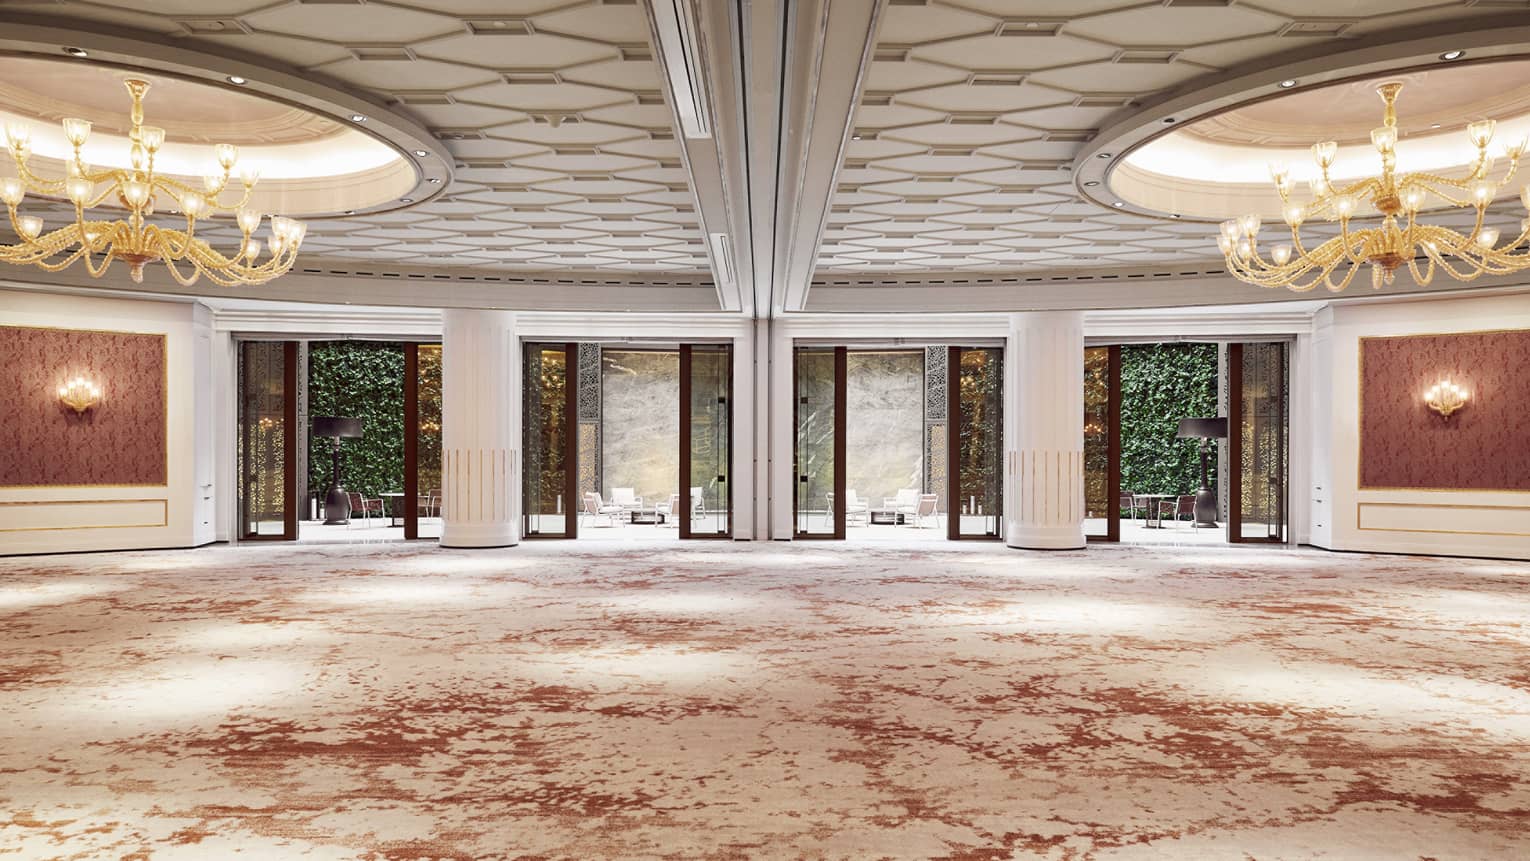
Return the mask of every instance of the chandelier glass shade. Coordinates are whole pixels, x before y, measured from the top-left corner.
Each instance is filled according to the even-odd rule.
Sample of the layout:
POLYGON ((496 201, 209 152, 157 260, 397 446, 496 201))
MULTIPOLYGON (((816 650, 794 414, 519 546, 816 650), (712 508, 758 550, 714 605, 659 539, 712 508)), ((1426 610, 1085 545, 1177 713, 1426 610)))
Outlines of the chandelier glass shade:
MULTIPOLYGON (((1524 140, 1505 146, 1502 156, 1509 163, 1502 179, 1491 179, 1496 160, 1488 151, 1496 124, 1490 119, 1473 122, 1465 129, 1476 154, 1466 176, 1456 178, 1421 172, 1398 174, 1395 169, 1398 138, 1395 103, 1403 84, 1389 81, 1376 88, 1385 106, 1384 125, 1371 131, 1371 140, 1381 159, 1381 174, 1343 185, 1334 185, 1329 173, 1339 150, 1336 141, 1320 142, 1311 148, 1319 173, 1309 183, 1312 198, 1304 203, 1295 199, 1289 170, 1284 165, 1271 165, 1270 172, 1282 203, 1283 220, 1290 230, 1290 243, 1271 246, 1267 257, 1259 242, 1260 217, 1250 214, 1223 222, 1217 241, 1230 273, 1245 283, 1305 292, 1321 285, 1333 293, 1345 290, 1368 262, 1374 289, 1393 282, 1396 271, 1405 265, 1419 285, 1430 284, 1438 268, 1459 281, 1471 281, 1485 274, 1506 274, 1530 268, 1530 218, 1521 220, 1519 236, 1500 243, 1500 229, 1484 225, 1485 212, 1500 190, 1512 182, 1527 145, 1524 140), (1433 200, 1475 211, 1474 225, 1469 233, 1419 221, 1421 210, 1433 200), (1320 219, 1337 224, 1340 232, 1309 249, 1302 240, 1302 224, 1320 219), (1359 208, 1367 203, 1383 217, 1377 226, 1351 226, 1359 208)), ((1530 187, 1524 188, 1520 199, 1530 209, 1530 187)))
POLYGON ((260 285, 290 271, 307 230, 305 223, 275 215, 269 221, 270 232, 264 242, 255 236, 264 217, 248 205, 259 174, 250 166, 239 171, 238 185, 243 187, 237 202, 223 203, 238 162, 237 147, 225 143, 214 146, 217 169, 205 176, 200 189, 155 172, 155 156, 165 141, 164 129, 143 125, 143 101, 150 83, 132 79, 124 81, 131 99, 130 168, 93 171, 80 154, 93 125, 84 119, 63 119, 63 132, 74 150, 62 179, 46 179, 29 170, 31 132, 21 124, 6 124, 6 142, 18 176, 0 179, 0 196, 19 241, 13 245, 0 244, 0 262, 36 266, 48 272, 58 272, 82 260, 91 277, 101 277, 117 258, 126 262, 133 280, 141 284, 146 263, 162 262, 176 282, 189 287, 202 276, 222 286, 260 285), (227 256, 195 235, 199 219, 232 213, 242 236, 239 249, 227 256), (20 214, 18 209, 27 194, 66 199, 74 208, 74 222, 45 233, 42 217, 20 214), (164 227, 149 221, 158 208, 178 210, 185 220, 184 229, 164 227), (91 220, 86 213, 109 201, 127 210, 126 219, 91 220))

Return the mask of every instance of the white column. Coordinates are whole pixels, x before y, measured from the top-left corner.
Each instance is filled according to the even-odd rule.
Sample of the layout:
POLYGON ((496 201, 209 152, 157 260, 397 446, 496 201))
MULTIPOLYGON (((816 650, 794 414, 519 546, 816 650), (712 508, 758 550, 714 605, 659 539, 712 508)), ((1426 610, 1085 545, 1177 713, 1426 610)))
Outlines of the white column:
POLYGON ((1078 311, 1019 312, 1011 316, 1006 362, 1010 409, 1006 451, 1007 514, 1006 541, 1010 547, 1030 549, 1074 549, 1084 547, 1083 416, 1083 313, 1078 311))
POLYGON ((443 449, 442 453, 443 527, 440 544, 445 547, 483 548, 511 546, 519 541, 518 508, 513 490, 517 485, 519 427, 514 409, 518 368, 513 313, 499 310, 443 310, 443 449))

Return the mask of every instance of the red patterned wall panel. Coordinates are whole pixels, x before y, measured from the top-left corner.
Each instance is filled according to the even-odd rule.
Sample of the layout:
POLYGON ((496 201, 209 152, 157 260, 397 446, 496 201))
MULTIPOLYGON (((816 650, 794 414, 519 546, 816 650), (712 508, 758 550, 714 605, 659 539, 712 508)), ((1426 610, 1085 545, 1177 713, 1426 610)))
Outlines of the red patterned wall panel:
POLYGON ((1530 402, 1530 330, 1360 339, 1360 487, 1530 491, 1530 421, 1525 414, 1530 402), (1423 404, 1423 392, 1445 377, 1469 390, 1469 404, 1446 421, 1423 404))
POLYGON ((167 483, 167 397, 165 339, 163 335, 42 328, 0 327, 0 486, 163 485, 167 483), (102 402, 82 415, 60 403, 57 392, 61 384, 80 375, 102 388, 102 402))

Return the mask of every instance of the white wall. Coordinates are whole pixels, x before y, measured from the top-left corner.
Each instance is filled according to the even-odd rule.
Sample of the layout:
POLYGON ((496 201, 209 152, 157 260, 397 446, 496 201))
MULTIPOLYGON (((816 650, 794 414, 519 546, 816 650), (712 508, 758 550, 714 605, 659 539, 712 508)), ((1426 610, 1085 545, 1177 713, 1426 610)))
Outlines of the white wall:
POLYGON ((197 303, 110 299, 0 289, 0 324, 71 329, 91 329, 165 334, 166 338, 168 434, 168 472, 165 486, 112 486, 0 488, 0 554, 93 550, 189 547, 213 541, 216 491, 211 440, 212 375, 208 310, 197 303))
POLYGON ((1530 558, 1530 492, 1454 490, 1360 490, 1359 485, 1359 341, 1361 337, 1451 333, 1513 328, 1530 328, 1530 295, 1503 296, 1336 306, 1317 315, 1310 367, 1314 392, 1310 430, 1312 451, 1309 539, 1313 545, 1341 550, 1530 558))

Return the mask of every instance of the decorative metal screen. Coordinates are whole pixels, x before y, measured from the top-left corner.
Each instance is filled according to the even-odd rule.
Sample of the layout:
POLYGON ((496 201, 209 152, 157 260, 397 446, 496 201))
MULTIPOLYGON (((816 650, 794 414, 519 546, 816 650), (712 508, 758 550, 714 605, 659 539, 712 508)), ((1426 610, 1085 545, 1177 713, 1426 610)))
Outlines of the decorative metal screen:
POLYGON ((924 347, 924 440, 923 463, 923 492, 938 494, 943 509, 947 491, 947 459, 948 369, 949 347, 944 345, 924 347))
POLYGON ((602 439, 602 357, 601 345, 597 343, 580 343, 578 347, 577 394, 579 462, 579 493, 601 492, 603 486, 602 439))

